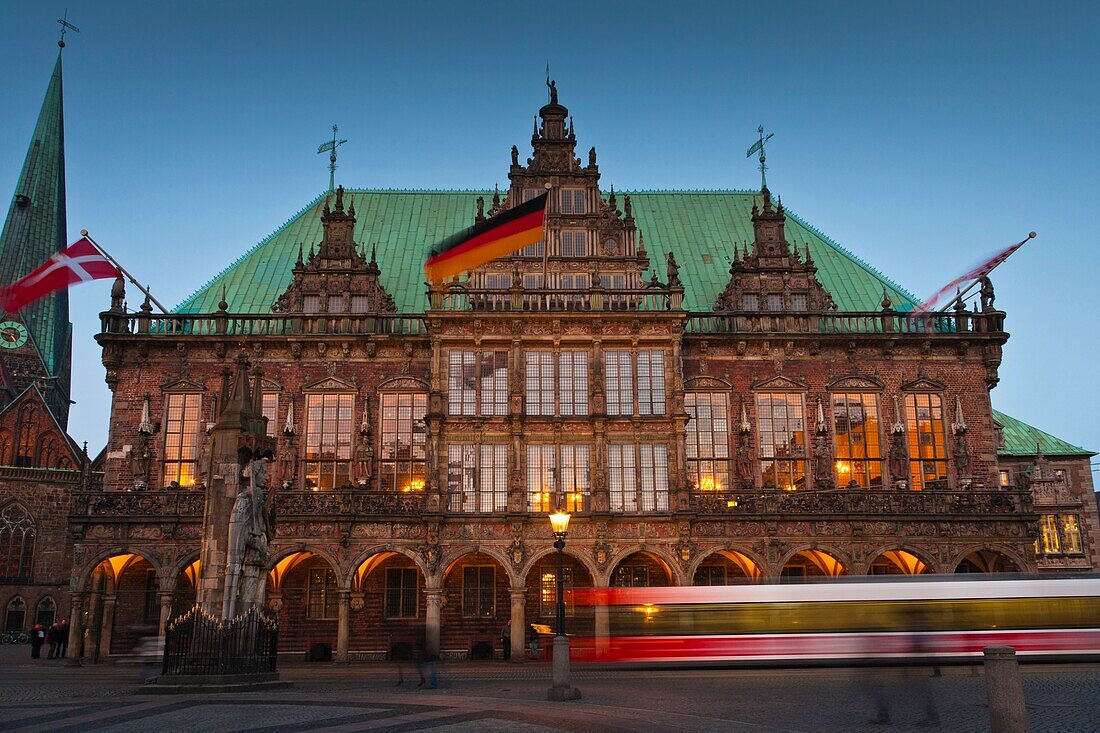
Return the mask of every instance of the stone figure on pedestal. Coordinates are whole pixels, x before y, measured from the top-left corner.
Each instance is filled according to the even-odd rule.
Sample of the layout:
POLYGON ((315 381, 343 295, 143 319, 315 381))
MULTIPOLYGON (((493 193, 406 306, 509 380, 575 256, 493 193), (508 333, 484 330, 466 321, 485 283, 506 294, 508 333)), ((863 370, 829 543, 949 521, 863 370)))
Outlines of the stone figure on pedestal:
POLYGON ((260 585, 267 556, 269 540, 268 503, 269 464, 272 457, 271 451, 265 451, 262 455, 249 462, 241 475, 248 483, 238 495, 231 511, 229 526, 227 552, 226 587, 223 608, 223 618, 229 619, 261 603, 262 590, 260 585))

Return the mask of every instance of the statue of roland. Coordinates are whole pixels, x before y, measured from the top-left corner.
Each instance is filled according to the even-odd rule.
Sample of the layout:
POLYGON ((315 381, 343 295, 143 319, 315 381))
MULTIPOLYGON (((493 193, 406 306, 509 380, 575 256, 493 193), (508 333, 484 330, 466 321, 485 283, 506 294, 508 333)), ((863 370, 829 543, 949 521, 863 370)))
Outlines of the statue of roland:
POLYGON ((228 534, 226 583, 222 618, 229 619, 262 603, 263 588, 260 583, 268 552, 269 538, 268 514, 269 510, 269 465, 274 455, 269 449, 256 457, 245 466, 241 476, 247 483, 237 496, 231 512, 228 534))

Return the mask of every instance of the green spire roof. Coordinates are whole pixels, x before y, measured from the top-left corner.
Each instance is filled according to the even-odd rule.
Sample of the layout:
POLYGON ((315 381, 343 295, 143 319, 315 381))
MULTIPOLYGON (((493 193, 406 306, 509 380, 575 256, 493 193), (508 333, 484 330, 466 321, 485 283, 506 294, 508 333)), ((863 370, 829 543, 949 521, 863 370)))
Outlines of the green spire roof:
MULTIPOLYGON (((688 310, 708 311, 729 280, 729 265, 734 246, 753 242, 751 213, 754 191, 641 191, 616 193, 631 195, 634 216, 650 258, 662 280, 666 252, 674 249, 686 289, 685 306, 688 310)), ((473 224, 477 196, 491 197, 493 191, 438 191, 348 190, 346 194, 356 205, 355 240, 361 245, 376 246, 382 284, 393 296, 400 313, 424 312, 426 305, 423 264, 430 249, 442 239, 473 224)), ((300 242, 306 249, 322 240, 321 214, 325 196, 321 195, 178 306, 177 312, 214 313, 224 284, 231 313, 265 313, 289 284, 300 242)), ((915 304, 915 297, 787 210, 787 239, 801 252, 808 246, 820 279, 841 311, 879 311, 884 287, 899 310, 907 310, 915 304)))
MULTIPOLYGON (((8 284, 24 276, 66 245, 66 216, 62 77, 62 60, 59 52, 32 138, 0 237, 0 284, 8 284)), ((69 390, 69 352, 71 336, 67 292, 63 290, 22 309, 18 315, 25 324, 49 374, 56 375, 67 405, 69 390)), ((64 422, 64 413, 57 416, 64 422)))
POLYGON ((1093 452, 1067 442, 1005 414, 993 409, 994 420, 1004 428, 1002 432, 1004 445, 997 453, 1002 456, 1035 456, 1037 445, 1046 456, 1075 456, 1086 457, 1097 455, 1093 452))

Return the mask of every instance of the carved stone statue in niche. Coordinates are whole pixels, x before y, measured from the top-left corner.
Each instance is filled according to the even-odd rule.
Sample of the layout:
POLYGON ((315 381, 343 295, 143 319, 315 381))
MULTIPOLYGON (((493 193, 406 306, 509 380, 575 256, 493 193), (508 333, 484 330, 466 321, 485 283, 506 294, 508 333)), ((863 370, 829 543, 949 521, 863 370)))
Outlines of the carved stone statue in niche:
POLYGON ((355 451, 353 468, 356 481, 361 486, 367 485, 373 473, 373 437, 371 428, 368 424, 365 430, 360 430, 360 437, 355 451))
POLYGON ((296 464, 297 452, 295 440, 293 434, 285 434, 279 444, 276 471, 277 478, 282 488, 287 489, 293 486, 296 476, 296 464))
POLYGON ((739 484, 740 488, 752 488, 754 481, 753 470, 751 456, 751 442, 749 434, 741 432, 738 438, 738 445, 736 452, 734 465, 735 475, 739 484))
POLYGON ((967 430, 958 430, 956 434, 955 444, 953 448, 953 455, 956 471, 960 479, 969 476, 971 465, 971 458, 968 445, 967 430))
POLYGON ((903 489, 907 488, 909 476, 909 459, 905 431, 896 429, 891 432, 888 466, 891 479, 896 488, 903 489))
POLYGON ((136 490, 145 490, 148 486, 148 478, 152 457, 152 452, 149 443, 149 438, 146 434, 141 434, 133 452, 132 464, 133 482, 133 488, 136 490))
POLYGON ((835 488, 832 457, 828 442, 828 432, 823 434, 819 432, 813 448, 814 468, 814 484, 817 489, 828 490, 835 488))

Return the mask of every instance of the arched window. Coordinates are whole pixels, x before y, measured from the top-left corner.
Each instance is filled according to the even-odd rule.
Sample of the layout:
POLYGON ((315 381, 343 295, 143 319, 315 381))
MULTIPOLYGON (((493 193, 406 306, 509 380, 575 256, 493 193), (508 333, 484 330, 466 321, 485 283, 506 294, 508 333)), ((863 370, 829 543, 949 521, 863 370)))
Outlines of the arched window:
POLYGON ((5 580, 25 579, 30 578, 36 533, 34 521, 25 508, 18 504, 12 503, 5 507, 0 514, 0 579, 5 580))
POLYGON ((21 632, 25 630, 26 610, 26 603, 20 596, 16 596, 9 601, 6 608, 4 627, 5 633, 14 632, 21 632))
POLYGON ((41 468, 56 468, 60 457, 59 447, 54 436, 46 435, 40 442, 38 453, 38 457, 35 465, 41 468))
POLYGON ((16 456, 14 464, 21 467, 33 467, 35 463, 35 457, 39 432, 37 404, 27 402, 20 409, 17 423, 18 427, 18 439, 16 456))
POLYGON ((42 625, 43 627, 48 628, 54 623, 56 614, 56 605, 54 600, 48 596, 41 599, 38 603, 36 609, 35 622, 42 625))
POLYGON ((14 443, 12 434, 6 430, 0 432, 0 465, 13 465, 13 451, 14 443))

